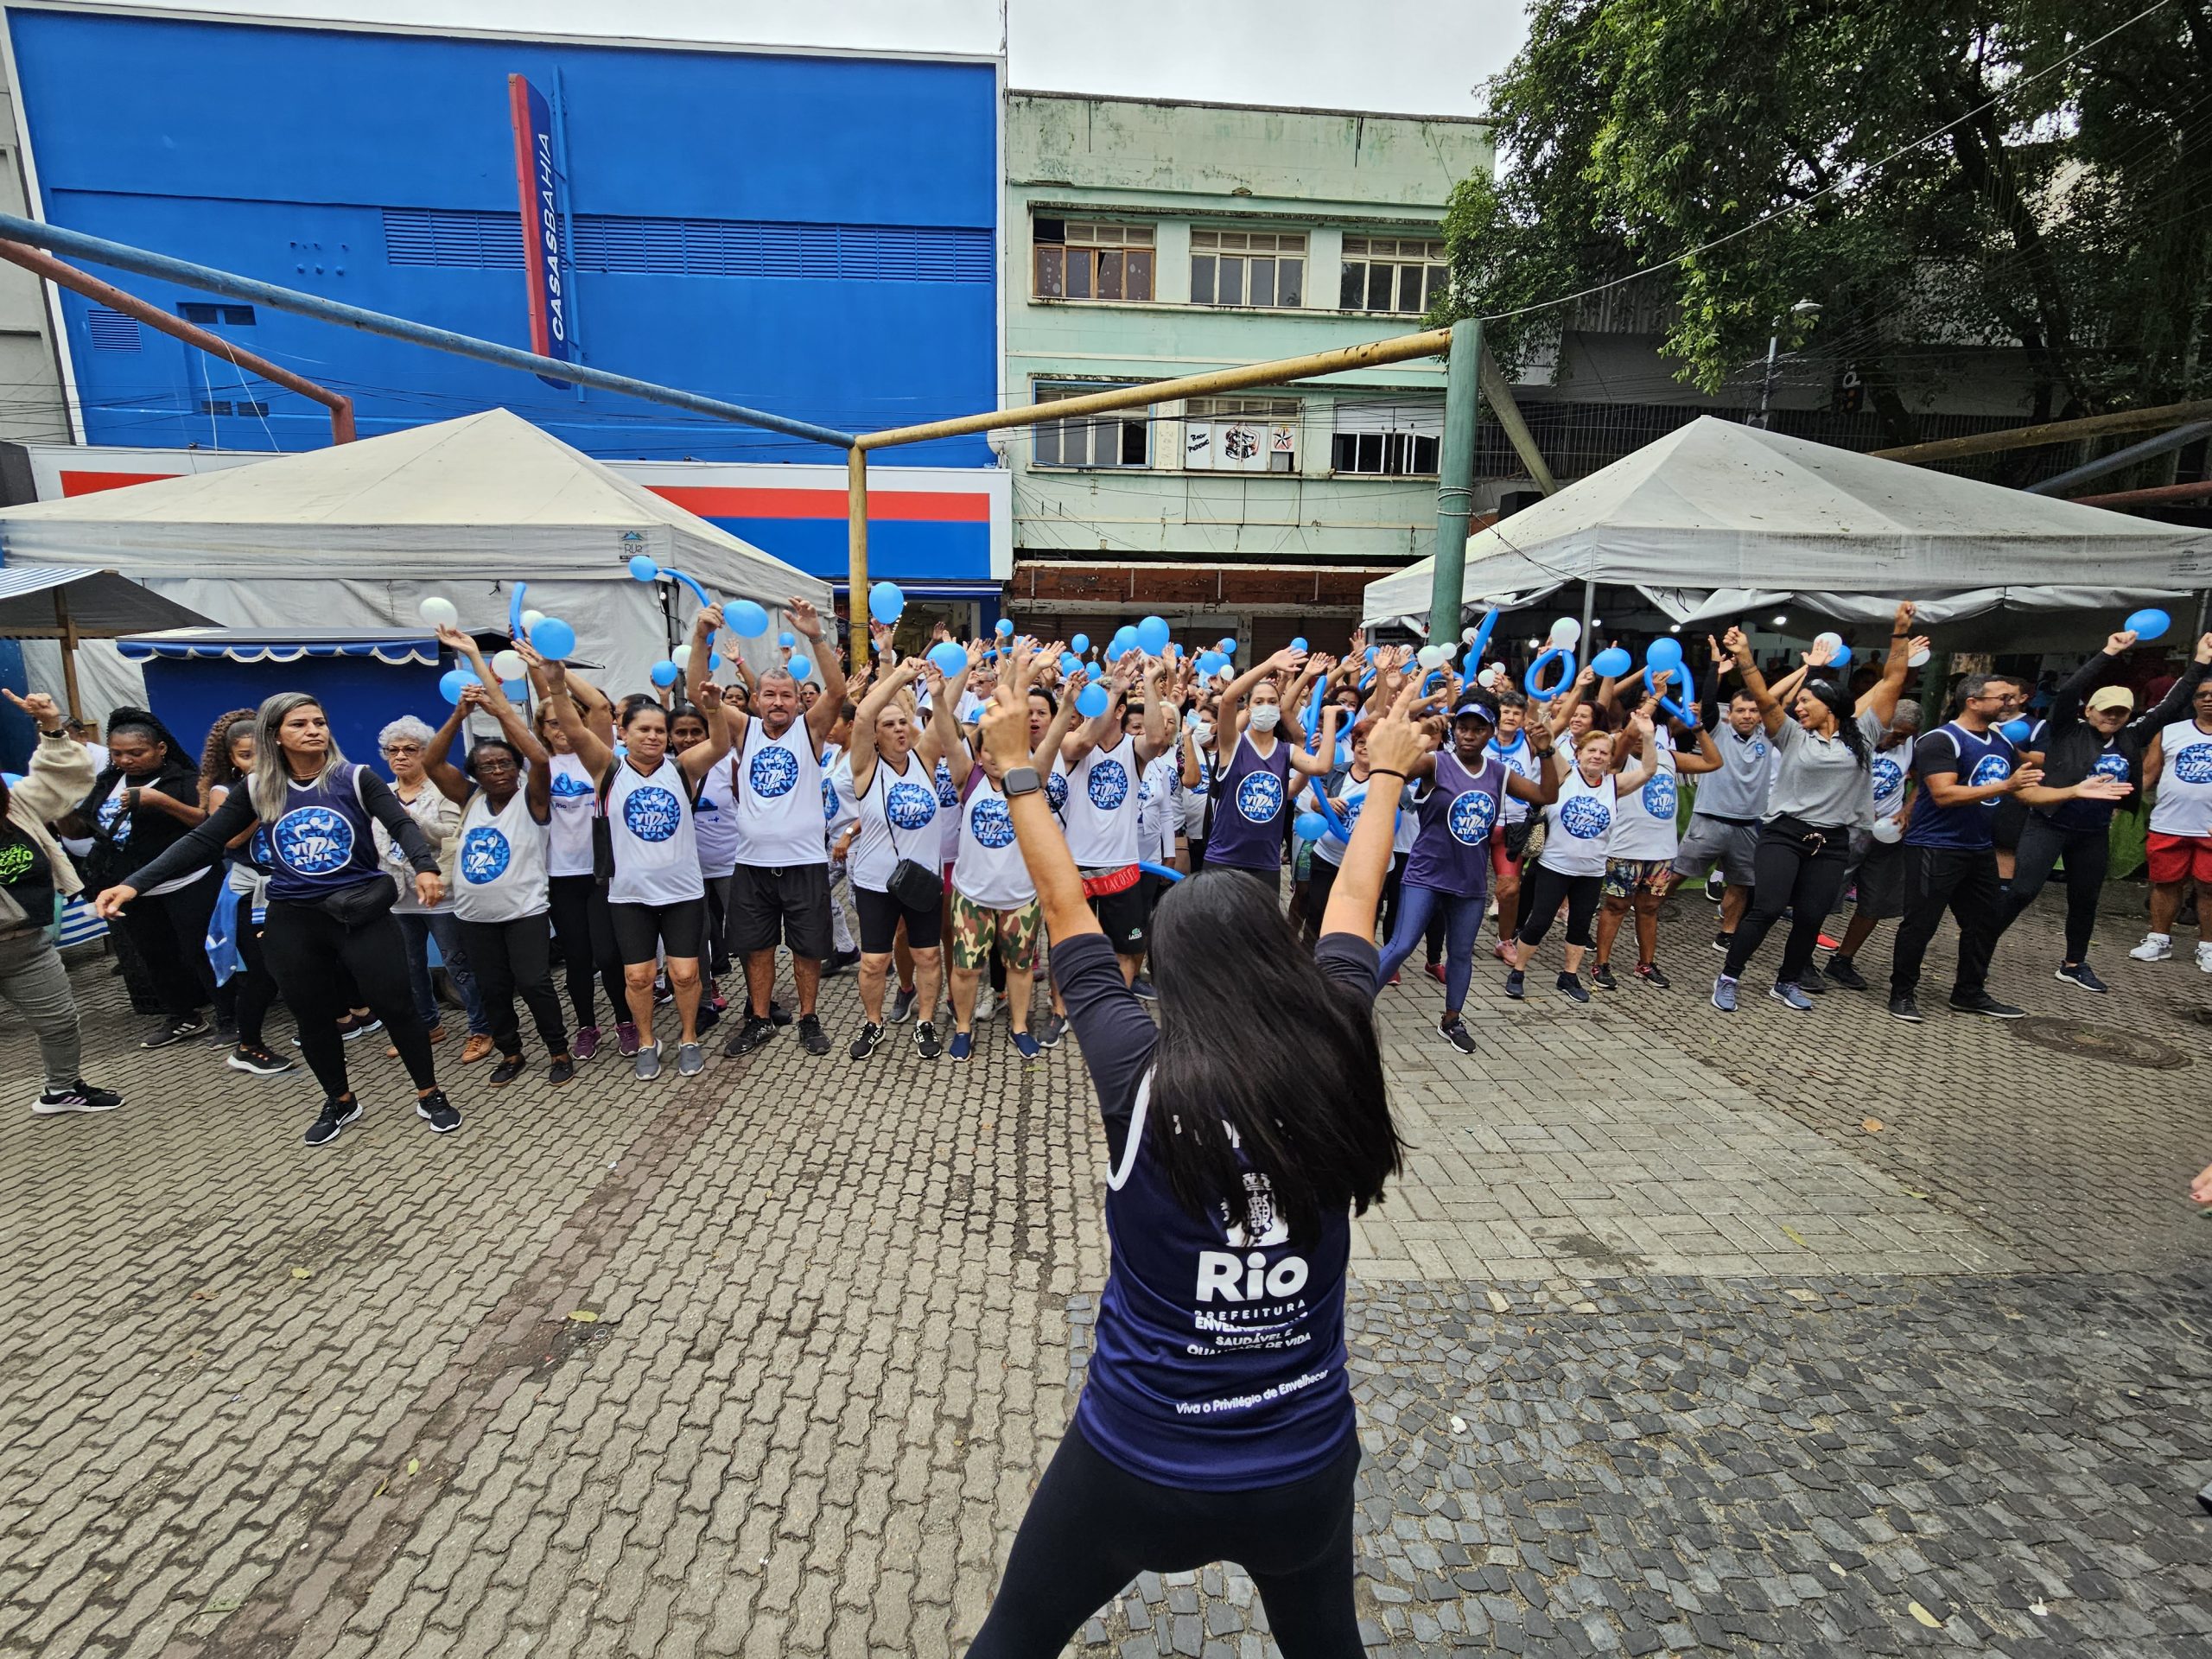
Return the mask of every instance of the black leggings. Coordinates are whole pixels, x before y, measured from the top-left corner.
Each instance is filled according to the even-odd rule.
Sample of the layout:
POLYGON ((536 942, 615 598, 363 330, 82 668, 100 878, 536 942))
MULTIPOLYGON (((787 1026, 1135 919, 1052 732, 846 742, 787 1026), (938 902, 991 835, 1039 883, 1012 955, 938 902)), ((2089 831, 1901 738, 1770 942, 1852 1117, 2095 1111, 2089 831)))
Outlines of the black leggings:
POLYGON ((271 901, 263 944, 270 969, 283 990, 296 1019, 302 1055, 327 1096, 340 1097, 350 1094, 344 1045, 337 1026, 358 997, 380 1019, 417 1090, 433 1089, 436 1082, 429 1040, 417 1015, 408 975, 404 939, 397 918, 388 912, 365 925, 349 929, 317 907, 271 901))
POLYGON ((1587 949, 1592 943, 1592 923, 1600 900, 1603 876, 1564 874, 1539 861, 1524 879, 1518 941, 1531 946, 1540 945, 1564 903, 1567 912, 1567 944, 1587 949))
POLYGON ((2002 925, 2006 929, 2034 901, 2062 855, 2066 864, 2067 909, 2065 929, 2065 964, 2081 964, 2091 941, 2098 902, 2108 868, 2110 846, 2108 828, 2065 830, 2032 810, 2020 833, 2010 893, 2002 925))
POLYGON ((1102 1457, 1071 1425, 1030 1502, 988 1618, 968 1650, 968 1659, 1052 1659, 1090 1617, 1142 1572, 1185 1572, 1224 1559, 1236 1561, 1253 1578, 1284 1659, 1357 1659, 1363 1651, 1353 1601, 1353 1484, 1360 1454, 1357 1435, 1347 1435, 1344 1451, 1318 1474, 1280 1486, 1241 1491, 1195 1491, 1160 1486, 1128 1473, 1102 1457))
POLYGON ((461 920, 459 925, 495 1046, 504 1058, 516 1058, 521 1053, 519 1026, 513 1002, 518 994, 523 999, 550 1056, 568 1051, 568 1033, 562 1021, 560 1003, 551 982, 550 932, 547 915, 542 913, 503 922, 492 923, 461 920))
POLYGON ((264 940, 265 923, 252 922, 251 899, 240 895, 235 925, 238 949, 245 969, 227 982, 236 991, 234 1016, 239 1046, 264 1047, 265 1016, 278 997, 277 985, 267 965, 264 940))
POLYGON ((124 913, 124 923, 147 967, 156 996, 170 1020, 188 1020, 214 1000, 216 987, 206 950, 207 929, 223 877, 211 873, 170 893, 138 896, 124 913))
POLYGON ((1754 851, 1755 890, 1748 911, 1732 937, 1722 975, 1737 979, 1785 908, 1792 912, 1792 920, 1775 983, 1795 985, 1811 963, 1823 924, 1838 900, 1848 871, 1849 829, 1811 826, 1795 819, 1780 818, 1763 827, 1754 851), (1818 852, 1812 851, 1807 837, 1819 836, 1818 852))
POLYGON ((594 974, 605 990, 617 1022, 629 1018, 622 965, 615 944, 605 890, 591 874, 554 875, 548 880, 551 923, 556 935, 559 954, 566 970, 566 988, 578 1029, 597 1026, 593 983, 594 974))

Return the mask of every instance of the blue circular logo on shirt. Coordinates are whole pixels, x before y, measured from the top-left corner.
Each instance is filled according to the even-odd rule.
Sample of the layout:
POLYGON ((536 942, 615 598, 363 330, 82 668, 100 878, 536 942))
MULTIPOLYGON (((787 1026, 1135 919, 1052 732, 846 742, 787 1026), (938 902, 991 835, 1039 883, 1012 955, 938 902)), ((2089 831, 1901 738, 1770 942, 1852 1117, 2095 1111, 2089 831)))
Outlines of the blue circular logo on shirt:
MULTIPOLYGON (((1968 779, 1969 785, 1977 787, 2001 782, 2011 776, 2012 769, 2010 760, 2002 754, 1992 753, 1984 756, 1975 766, 1968 779)), ((1998 798, 1993 797, 1980 803, 1986 807, 1994 809, 1998 798)))
POLYGON ((1769 752, 1769 746, 1764 738, 1753 739, 1748 747, 1750 754, 1754 761, 1764 759, 1769 752))
POLYGON ((954 780, 948 760, 940 759, 937 765, 934 776, 935 786, 939 804, 947 808, 957 807, 959 803, 959 791, 954 780))
POLYGON ((1558 821, 1571 836, 1582 840, 1592 840, 1606 835, 1611 818, 1611 808, 1587 795, 1574 797, 1559 809, 1558 821))
POLYGON ((1905 774, 1904 767, 1897 760, 1878 753, 1872 758, 1871 770, 1874 789, 1878 797, 1887 797, 1903 787, 1905 774))
POLYGON ((512 849, 507 837, 495 826, 480 825, 469 830, 463 839, 458 860, 461 878, 473 884, 481 885, 493 881, 505 872, 511 861, 512 849))
POLYGON ((250 843, 249 861, 258 868, 266 868, 272 863, 272 852, 267 826, 260 826, 256 829, 250 843))
POLYGON ((885 808, 887 821, 899 830, 918 830, 931 823, 938 807, 932 791, 921 785, 909 782, 899 782, 893 785, 887 792, 885 808))
POLYGON ((285 813, 274 826, 273 840, 276 856, 286 867, 302 875, 327 874, 345 867, 351 860, 353 849, 353 828, 346 818, 327 806, 309 805, 285 813))
POLYGON ((99 808, 97 816, 100 829, 112 844, 118 849, 127 845, 130 838, 134 823, 132 816, 124 810, 124 798, 128 785, 118 788, 99 808))
POLYGON ((1086 786, 1089 798, 1093 805, 1102 810, 1112 810, 1122 805, 1128 796, 1129 782, 1128 770, 1117 760, 1107 760, 1096 762, 1090 772, 1086 786))
POLYGON ((2212 743, 2193 743, 2177 753, 2174 759, 2175 776, 2182 782, 2195 785, 2212 783, 2212 743))
POLYGON ((570 804, 581 802, 593 795, 593 787, 586 779, 573 773, 556 772, 550 781, 550 793, 557 804, 570 804))
POLYGON ((1478 845, 1488 836, 1497 818, 1497 798, 1485 791, 1468 790, 1456 794, 1446 813, 1446 824, 1454 839, 1469 847, 1478 845))
POLYGON ((795 755, 786 747, 778 745, 768 745, 757 751, 748 766, 748 779, 756 794, 766 799, 777 799, 786 794, 795 786, 799 771, 795 755))
POLYGON ((629 831, 640 841, 655 843, 666 842, 676 835, 681 821, 681 804, 677 796, 668 789, 655 785, 634 788, 625 800, 623 810, 624 822, 629 831))
POLYGON ((1675 816, 1677 804, 1676 782, 1673 772, 1663 770, 1654 773, 1643 787, 1641 796, 1643 810, 1656 819, 1670 820, 1675 816))
POLYGON ((994 850, 1001 849, 1014 843, 1015 834, 1007 803, 996 795, 978 795, 970 817, 970 826, 976 842, 981 847, 994 850))
POLYGON ((1069 786, 1065 774, 1054 772, 1047 775, 1045 785, 1045 791, 1050 809, 1057 814, 1064 813, 1069 797, 1069 786))
POLYGON ((2091 775, 2107 778, 2124 782, 2129 780, 2129 765, 2126 757, 2119 753, 2107 752, 2099 756, 2091 768, 2091 775))
POLYGON ((839 814, 840 803, 837 791, 834 783, 829 777, 823 777, 821 783, 823 806, 825 825, 835 821, 839 814))
POLYGON ((1280 815, 1283 805, 1283 788, 1281 781, 1270 771, 1255 771, 1246 774, 1237 785, 1234 796, 1239 814, 1249 822, 1257 824, 1269 823, 1280 815))

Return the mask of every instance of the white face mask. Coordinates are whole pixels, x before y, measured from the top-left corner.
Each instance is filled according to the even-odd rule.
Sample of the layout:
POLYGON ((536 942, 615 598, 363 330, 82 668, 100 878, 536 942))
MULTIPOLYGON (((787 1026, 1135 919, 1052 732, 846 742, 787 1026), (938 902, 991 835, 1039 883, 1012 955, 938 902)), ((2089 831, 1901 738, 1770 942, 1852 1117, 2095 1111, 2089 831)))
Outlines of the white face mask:
POLYGON ((1211 743, 1214 734, 1214 729, 1211 724, 1201 721, 1194 728, 1196 741, 1202 747, 1211 743))
POLYGON ((1271 733, 1275 729, 1280 719, 1280 707, 1274 704, 1261 704, 1255 707, 1251 712, 1250 723, 1253 729, 1263 734, 1271 733))

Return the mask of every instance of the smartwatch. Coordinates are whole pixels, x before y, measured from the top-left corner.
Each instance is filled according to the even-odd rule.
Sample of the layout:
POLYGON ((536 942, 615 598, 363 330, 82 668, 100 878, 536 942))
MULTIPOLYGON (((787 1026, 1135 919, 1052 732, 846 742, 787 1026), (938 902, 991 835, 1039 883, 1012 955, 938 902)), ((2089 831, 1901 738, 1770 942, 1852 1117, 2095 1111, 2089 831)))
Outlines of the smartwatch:
POLYGON ((1038 792, 1043 785, 1039 775, 1034 767, 1027 766, 1009 769, 1005 774, 1002 785, 1003 791, 1009 799, 1038 792))

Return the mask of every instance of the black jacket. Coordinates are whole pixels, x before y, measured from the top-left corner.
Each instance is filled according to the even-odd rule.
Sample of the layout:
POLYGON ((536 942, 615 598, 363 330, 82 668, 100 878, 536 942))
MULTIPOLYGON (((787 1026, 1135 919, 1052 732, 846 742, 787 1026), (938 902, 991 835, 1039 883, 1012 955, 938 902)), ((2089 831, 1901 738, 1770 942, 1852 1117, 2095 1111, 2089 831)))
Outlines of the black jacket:
MULTIPOLYGON (((2044 754, 2044 785, 2063 788, 2083 780, 2106 753, 2116 755, 2126 763, 2127 781, 2140 797, 2142 755, 2152 736, 2186 711, 2196 686, 2207 675, 2207 665, 2190 661, 2161 702, 2107 739, 2088 724, 2082 715, 2088 696, 2118 660, 2100 652, 2058 688, 2050 713, 2037 735, 2044 754)), ((2032 809, 2059 828, 2070 830, 2096 830, 2109 823, 2115 803, 2073 800, 2032 809)))

